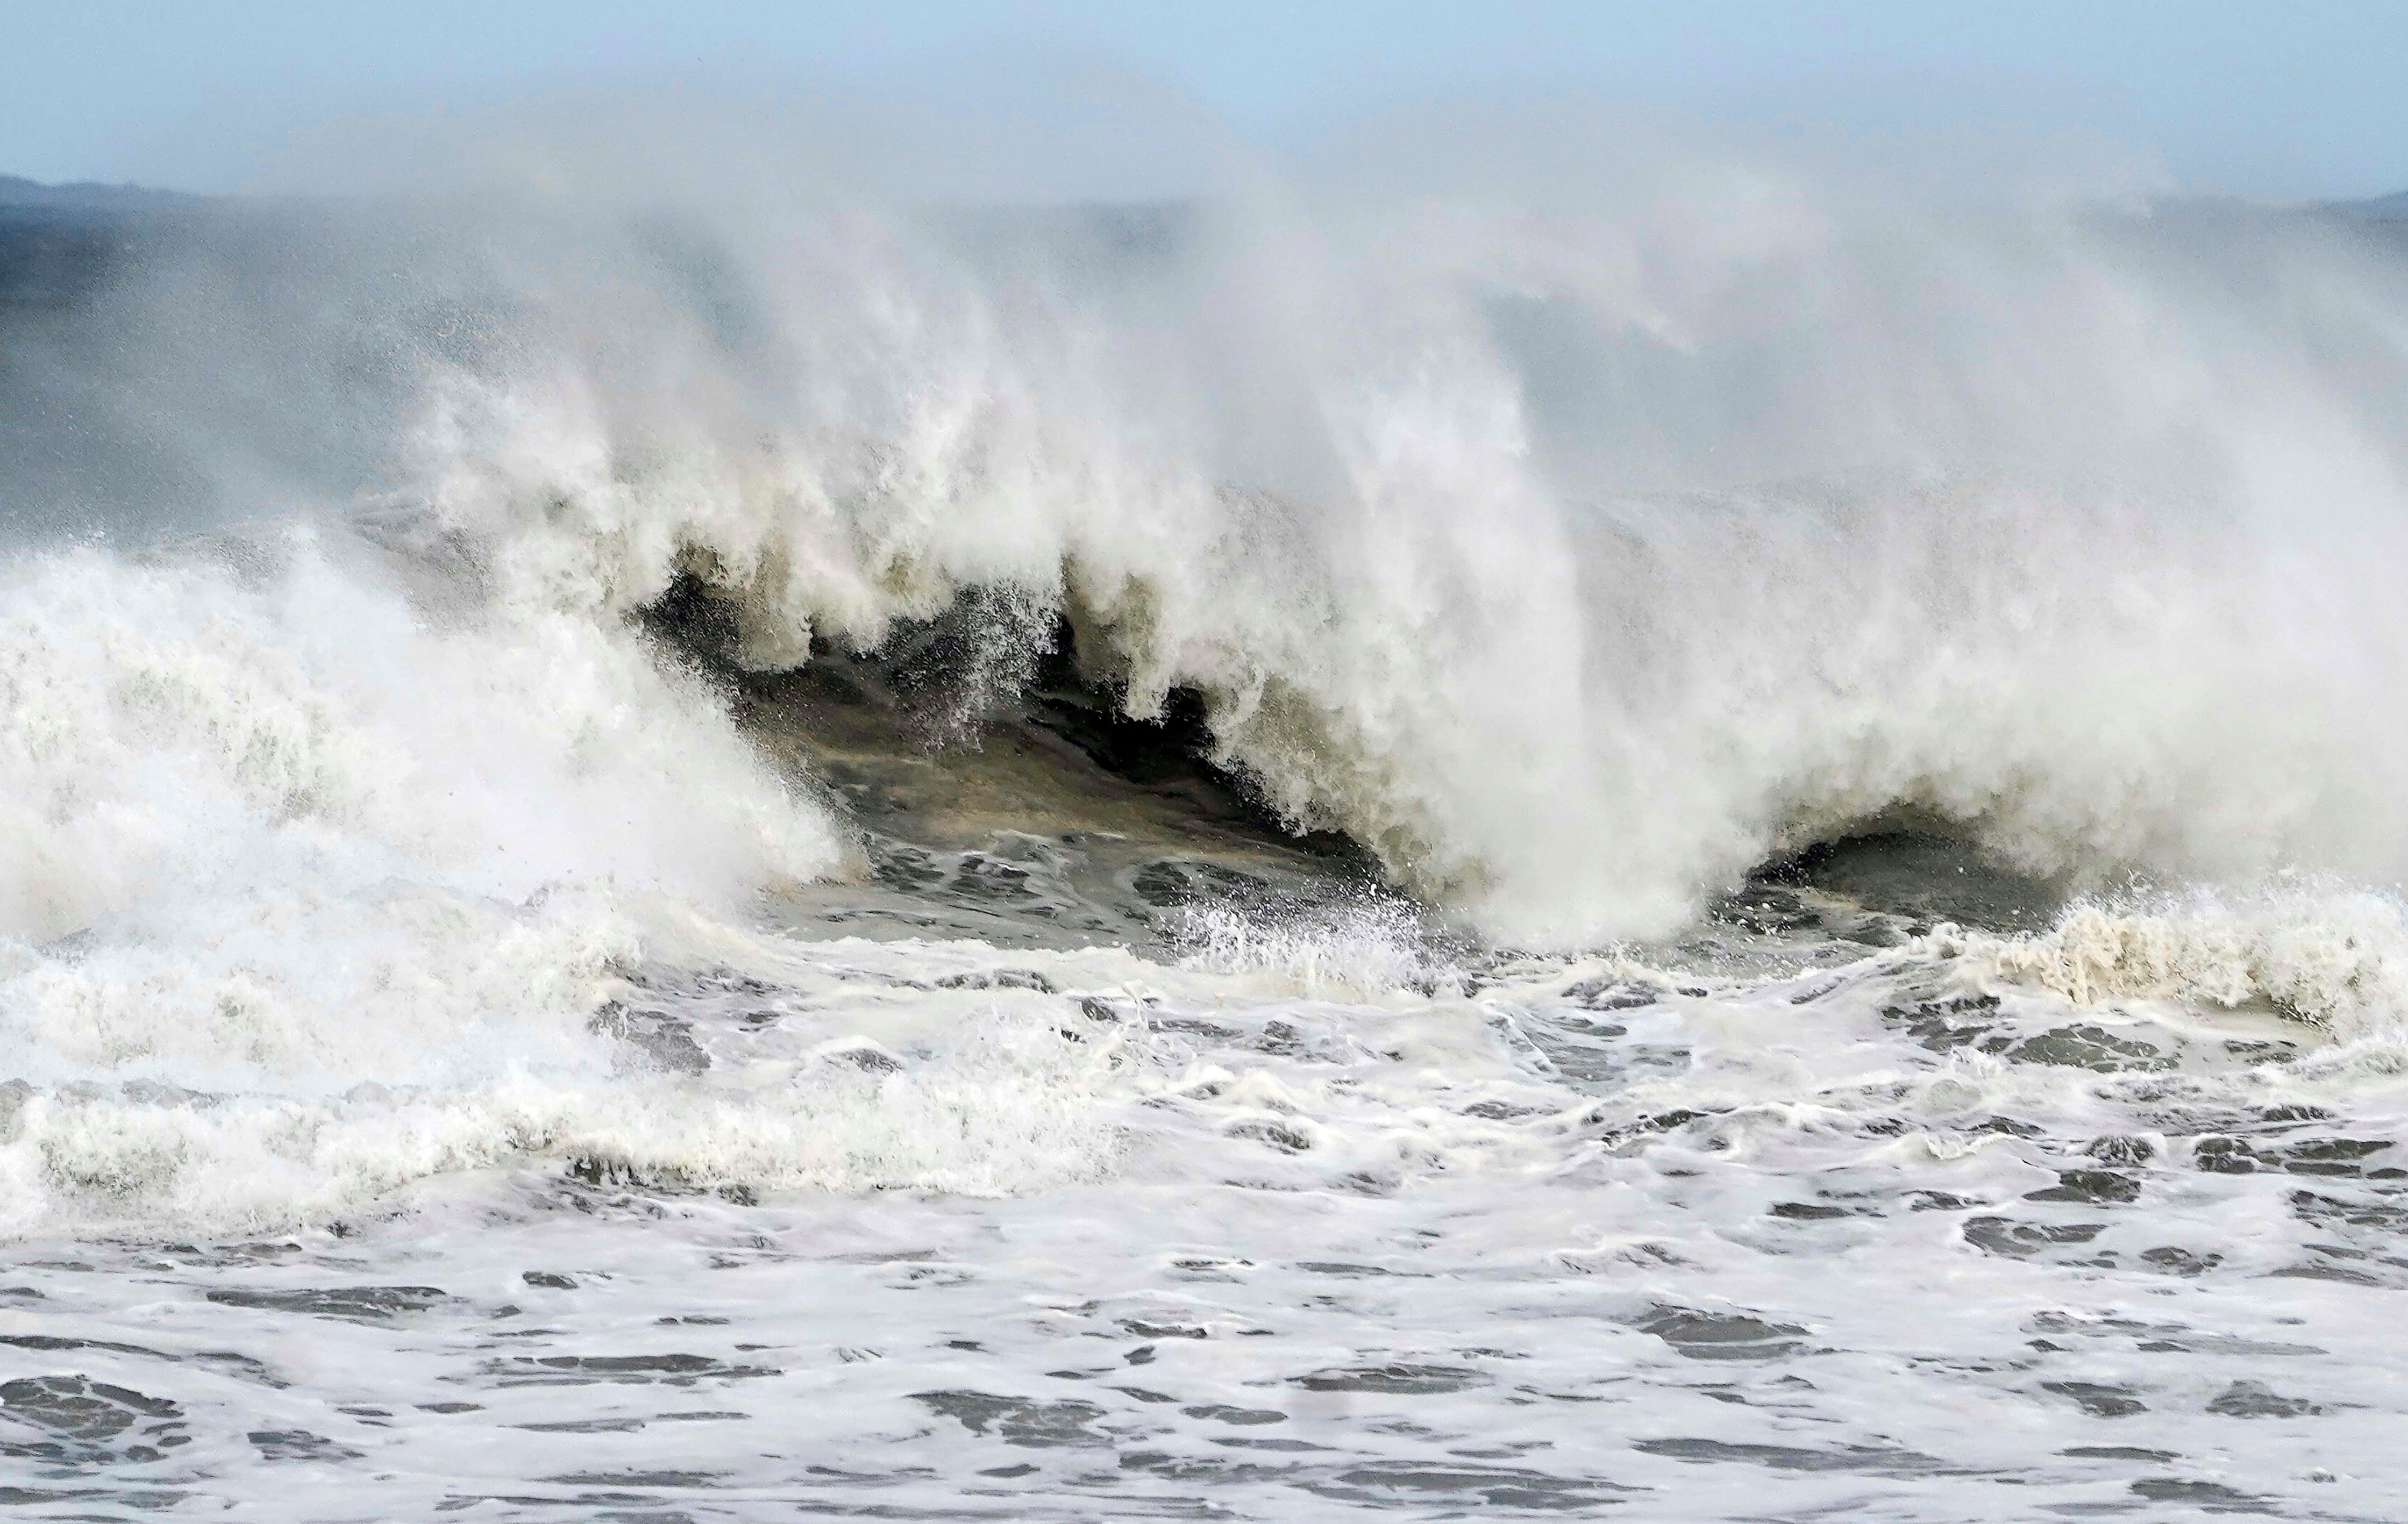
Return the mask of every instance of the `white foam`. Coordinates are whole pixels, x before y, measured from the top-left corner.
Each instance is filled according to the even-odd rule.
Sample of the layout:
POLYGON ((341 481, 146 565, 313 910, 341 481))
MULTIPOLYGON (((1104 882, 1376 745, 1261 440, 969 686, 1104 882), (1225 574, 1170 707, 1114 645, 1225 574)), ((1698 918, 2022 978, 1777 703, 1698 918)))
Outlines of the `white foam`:
POLYGON ((1190 908, 1177 923, 1193 948, 1182 961, 1187 967, 1240 977, 1249 987, 1308 997, 1373 1001, 1385 994, 1426 984, 1442 970, 1433 962, 1419 917, 1404 904, 1375 901, 1323 914, 1267 919, 1220 905, 1190 908))
POLYGON ((2081 1005, 2155 1001, 2228 1008, 2258 1004, 2350 1038, 2408 1031, 2408 920, 2394 895, 2293 885, 2244 895, 2206 891, 2077 904, 2047 932, 2002 938, 1942 929, 1916 946, 1946 955, 1968 957, 2002 978, 2040 986, 2081 1005))
POLYGON ((1114 1156, 1113 1131, 1087 1095, 1080 1058, 1005 1033, 979 1034, 947 1059, 899 1074, 870 1074, 844 1062, 821 1064, 781 1084, 729 1090, 610 1071, 608 1061, 542 1066, 535 1044, 520 1033, 486 1042, 488 1067, 423 1086, 364 1083, 340 1095, 98 1093, 87 1083, 36 1095, 23 1104, 0 1151, 11 1181, 5 1228, 12 1232, 171 1230, 224 1234, 275 1231, 389 1210, 394 1192, 432 1178, 498 1169, 572 1167, 595 1178, 672 1191, 739 1186, 749 1190, 923 1189, 973 1197, 1061 1187, 1106 1173, 1114 1156))
POLYGON ((64 1213, 156 1212, 201 1220, 320 1215, 420 1172, 498 1159, 584 1114, 606 1117, 612 1046, 585 1030, 595 1008, 644 948, 639 907, 665 894, 700 913, 739 907, 763 882, 820 871, 838 852, 832 827, 756 760, 710 696, 611 623, 506 610, 430 626, 356 548, 338 557, 297 529, 217 541, 141 563, 93 549, 18 561, 0 588, 0 1014, 8 1074, 41 1091, 17 1117, 10 1218, 20 1227, 64 1213), (399 1112, 353 1094, 364 1082, 421 1095, 399 1112), (386 1132, 395 1162, 363 1162, 366 1136, 386 1132))

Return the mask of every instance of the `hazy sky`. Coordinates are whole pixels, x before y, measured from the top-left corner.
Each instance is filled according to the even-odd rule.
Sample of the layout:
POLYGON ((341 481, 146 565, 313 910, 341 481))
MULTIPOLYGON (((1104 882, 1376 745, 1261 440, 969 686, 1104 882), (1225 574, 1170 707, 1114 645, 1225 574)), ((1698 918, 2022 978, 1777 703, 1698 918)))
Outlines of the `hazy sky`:
MULTIPOLYGON (((1010 96, 1009 80, 1108 74, 1177 102, 1239 139, 1282 148, 1356 113, 1431 95, 1590 94, 1616 106, 1877 135, 1996 129, 2100 138, 2151 153, 2195 188, 2272 197, 2366 195, 2408 188, 2408 4, 2333 0, 2084 0, 1591 3, 1302 0, 1174 4, 1168 0, 904 0, 846 5, 746 0, 251 0, 247 3, 0 0, 0 170, 46 178, 134 179, 209 190, 253 184, 300 130, 331 118, 412 119, 525 93, 599 84, 886 95, 982 89, 1010 96)), ((1030 115, 1070 109, 1051 86, 1028 88, 1030 115)))

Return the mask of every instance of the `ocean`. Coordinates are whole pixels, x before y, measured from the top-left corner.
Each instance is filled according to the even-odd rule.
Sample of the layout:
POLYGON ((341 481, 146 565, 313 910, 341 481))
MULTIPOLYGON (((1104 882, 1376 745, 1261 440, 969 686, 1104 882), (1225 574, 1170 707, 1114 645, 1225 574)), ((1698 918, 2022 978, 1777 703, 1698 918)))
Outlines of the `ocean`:
POLYGON ((25 1518, 970 1519, 2401 1517, 2408 1227, 2408 245, 2350 216, 2045 185, 1971 192, 1713 156, 1583 189, 1284 192, 1150 205, 895 205, 757 185, 616 199, 549 191, 12 213, 0 235, 0 1496, 25 1518))

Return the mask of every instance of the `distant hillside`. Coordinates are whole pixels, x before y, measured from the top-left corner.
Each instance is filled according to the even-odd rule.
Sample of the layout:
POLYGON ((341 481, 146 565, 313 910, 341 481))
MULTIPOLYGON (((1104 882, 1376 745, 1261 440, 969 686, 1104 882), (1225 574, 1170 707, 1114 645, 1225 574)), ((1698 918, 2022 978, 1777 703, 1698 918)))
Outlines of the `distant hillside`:
POLYGON ((207 198, 147 188, 84 183, 50 185, 18 177, 0 176, 0 313, 76 304, 97 293, 115 271, 210 204, 207 198))
POLYGON ((2328 210, 2373 221, 2408 221, 2408 192, 2401 192, 2380 197, 2358 201, 2328 203, 2326 207, 2328 210))
POLYGON ((48 184, 18 177, 0 175, 0 208, 91 213, 133 212, 182 208, 199 204, 203 198, 180 192, 126 185, 106 185, 89 182, 48 184))

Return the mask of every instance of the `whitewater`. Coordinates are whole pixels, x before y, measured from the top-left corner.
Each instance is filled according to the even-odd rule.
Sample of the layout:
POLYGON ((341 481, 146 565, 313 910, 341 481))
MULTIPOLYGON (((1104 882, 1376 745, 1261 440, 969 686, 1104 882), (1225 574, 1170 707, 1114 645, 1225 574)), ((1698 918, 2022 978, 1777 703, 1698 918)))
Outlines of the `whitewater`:
POLYGON ((1659 142, 1530 178, 1385 154, 1149 205, 893 198, 730 171, 609 190, 557 166, 501 188, 208 205, 139 228, 86 281, 0 311, 0 1501, 31 1517, 618 1519, 1622 1517, 1635 1518, 2400 1517, 2408 1259, 2408 244, 2339 215, 2200 201, 2107 173, 1930 179, 1799 153, 1659 142))

